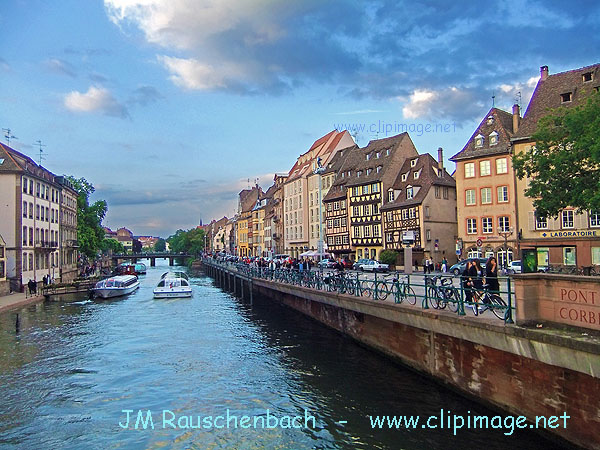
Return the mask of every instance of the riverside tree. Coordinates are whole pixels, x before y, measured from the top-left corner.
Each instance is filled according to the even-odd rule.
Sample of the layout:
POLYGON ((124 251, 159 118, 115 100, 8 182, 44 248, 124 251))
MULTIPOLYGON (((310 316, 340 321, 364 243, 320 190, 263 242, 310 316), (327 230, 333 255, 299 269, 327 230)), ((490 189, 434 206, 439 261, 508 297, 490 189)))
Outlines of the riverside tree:
POLYGON ((67 177, 78 194, 77 203, 77 216, 78 224, 77 235, 79 246, 79 251, 90 258, 94 258, 100 249, 104 238, 104 231, 101 224, 107 212, 107 203, 103 200, 99 200, 90 205, 89 202, 89 197, 96 189, 84 178, 77 179, 72 176, 67 177))
POLYGON ((190 253, 198 256, 204 249, 205 230, 201 228, 194 228, 187 231, 179 230, 173 235, 166 239, 172 252, 179 253, 190 253))
POLYGON ((525 177, 530 178, 529 187, 524 191, 527 196, 535 199, 533 203, 537 213, 542 217, 556 217, 563 208, 570 206, 582 210, 600 211, 600 93, 595 93, 585 104, 574 108, 561 108, 539 120, 537 130, 532 137, 536 145, 529 150, 513 156, 513 163, 517 176, 521 179, 525 177))

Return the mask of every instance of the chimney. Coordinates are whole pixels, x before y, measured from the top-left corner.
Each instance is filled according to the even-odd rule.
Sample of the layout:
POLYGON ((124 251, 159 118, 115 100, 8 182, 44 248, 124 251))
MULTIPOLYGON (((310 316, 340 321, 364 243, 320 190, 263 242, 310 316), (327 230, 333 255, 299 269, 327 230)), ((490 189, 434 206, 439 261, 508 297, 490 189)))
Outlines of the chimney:
POLYGON ((547 79, 548 75, 548 66, 544 65, 545 66, 541 66, 540 70, 541 76, 541 81, 543 81, 547 79))
POLYGON ((518 104, 514 104, 512 109, 513 129, 513 133, 517 133, 518 129, 519 129, 520 119, 520 108, 518 104))
MULTIPOLYGON (((439 147, 438 150, 438 166, 440 170, 442 173, 443 175, 443 151, 442 147, 439 147)), ((440 175, 441 177, 441 174, 440 175)))

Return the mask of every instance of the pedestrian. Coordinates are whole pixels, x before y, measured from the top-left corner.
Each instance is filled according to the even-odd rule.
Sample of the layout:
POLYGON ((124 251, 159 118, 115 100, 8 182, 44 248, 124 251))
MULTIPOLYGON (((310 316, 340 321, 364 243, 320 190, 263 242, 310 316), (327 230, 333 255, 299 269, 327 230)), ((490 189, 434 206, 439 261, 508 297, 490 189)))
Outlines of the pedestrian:
POLYGON ((444 257, 442 261, 442 264, 441 269, 443 273, 446 273, 447 271, 447 263, 448 263, 446 258, 444 257))
POLYGON ((33 280, 29 279, 28 284, 27 282, 29 293, 31 296, 34 292, 33 280))
POLYGON ((485 281, 488 287, 488 290, 492 292, 497 293, 500 291, 498 277, 498 267, 496 259, 494 256, 491 256, 486 263, 485 276, 485 281))
POLYGON ((425 257, 422 262, 423 268, 423 270, 424 274, 427 274, 428 266, 428 261, 425 257))
POLYGON ((433 273, 434 271, 434 264, 433 259, 430 258, 429 261, 429 273, 433 273))
MULTIPOLYGON (((465 268, 462 273, 461 279, 463 287, 465 294, 465 303, 470 304, 472 300, 473 296, 472 290, 473 288, 473 280, 471 276, 471 269, 472 261, 467 261, 465 268)), ((472 307, 474 305, 469 305, 472 307)))
POLYGON ((33 293, 36 294, 37 294, 37 283, 34 279, 32 282, 33 289, 33 293))

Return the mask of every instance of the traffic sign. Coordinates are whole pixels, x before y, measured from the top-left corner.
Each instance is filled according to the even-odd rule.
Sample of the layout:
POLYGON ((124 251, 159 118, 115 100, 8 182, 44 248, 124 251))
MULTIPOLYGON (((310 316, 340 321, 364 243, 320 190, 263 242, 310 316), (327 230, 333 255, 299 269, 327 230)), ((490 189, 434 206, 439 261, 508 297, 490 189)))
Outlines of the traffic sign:
POLYGON ((477 247, 482 247, 483 243, 482 239, 478 238, 476 242, 477 247))

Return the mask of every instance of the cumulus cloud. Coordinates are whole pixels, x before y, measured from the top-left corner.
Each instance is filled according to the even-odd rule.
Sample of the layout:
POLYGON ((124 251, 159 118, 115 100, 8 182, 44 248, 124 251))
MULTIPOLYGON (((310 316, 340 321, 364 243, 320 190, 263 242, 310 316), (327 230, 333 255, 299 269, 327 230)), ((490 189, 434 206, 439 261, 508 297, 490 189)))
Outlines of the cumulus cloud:
POLYGON ((482 103, 477 92, 472 89, 460 89, 456 87, 452 87, 442 90, 416 90, 406 99, 399 98, 404 101, 404 105, 402 109, 403 115, 406 119, 450 119, 467 120, 481 114, 482 103))
POLYGON ((128 113, 125 107, 118 102, 113 96, 108 89, 102 87, 92 86, 84 93, 73 91, 66 95, 64 99, 64 106, 71 111, 87 113, 99 112, 106 115, 118 117, 127 117, 128 113))
POLYGON ((566 3, 517 0, 508 0, 500 5, 496 2, 468 2, 385 0, 368 3, 345 0, 326 2, 314 0, 290 0, 283 2, 268 0, 103 0, 109 19, 128 35, 141 34, 146 41, 156 47, 156 59, 172 82, 183 90, 208 91, 216 90, 239 94, 281 95, 294 91, 297 87, 314 85, 332 86, 332 92, 355 99, 403 99, 406 117, 421 117, 425 115, 450 115, 457 120, 480 117, 481 111, 473 112, 471 105, 488 105, 493 91, 507 98, 515 94, 508 87, 520 83, 527 89, 527 79, 538 71, 536 59, 551 66, 584 60, 594 53, 599 43, 594 25, 573 16, 573 9, 566 3), (459 107, 459 99, 476 101, 459 107), (539 46, 552 40, 553 46, 539 46), (521 61, 532 61, 531 66, 524 65, 521 61), (582 42, 581 35, 590 36, 582 42), (581 44, 573 48, 574 40, 581 44), (433 97, 421 97, 432 92, 433 97))
POLYGON ((133 91, 128 102, 130 104, 138 104, 144 106, 157 101, 164 98, 164 97, 157 89, 152 86, 140 86, 133 91))

